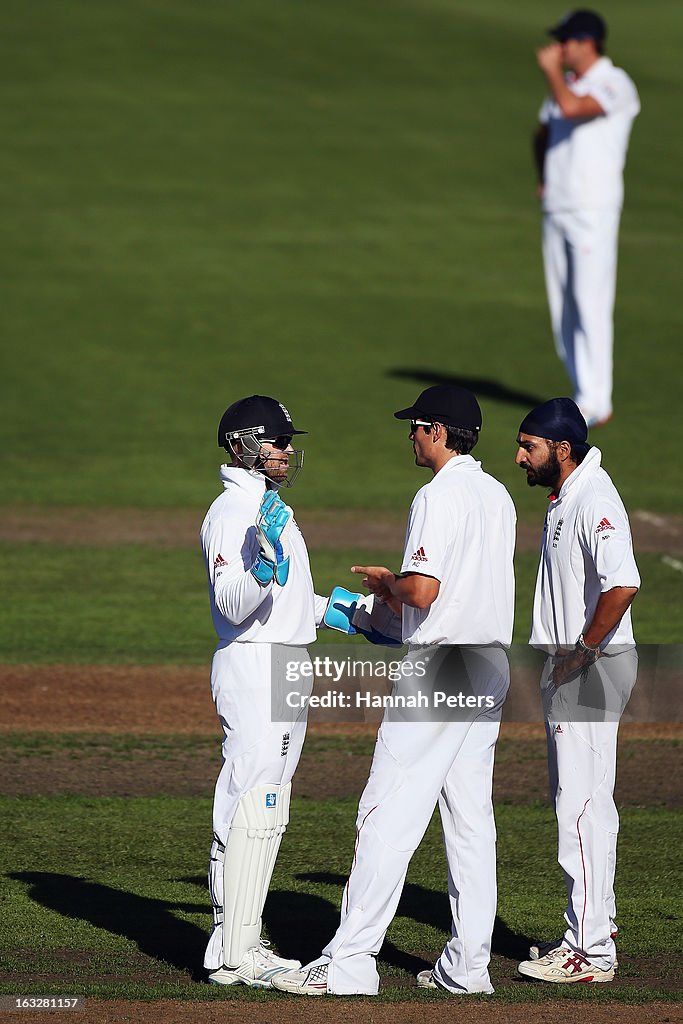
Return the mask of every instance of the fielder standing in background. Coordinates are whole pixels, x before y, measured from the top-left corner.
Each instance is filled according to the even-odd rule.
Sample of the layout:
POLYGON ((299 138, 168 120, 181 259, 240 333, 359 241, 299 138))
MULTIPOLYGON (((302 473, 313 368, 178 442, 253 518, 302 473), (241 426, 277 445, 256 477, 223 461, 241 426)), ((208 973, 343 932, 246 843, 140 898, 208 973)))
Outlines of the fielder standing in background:
POLYGON ((640 584, 626 511, 614 484, 601 466, 601 451, 587 444, 587 426, 576 404, 569 398, 554 398, 531 411, 519 427, 516 463, 526 472, 528 485, 550 488, 537 578, 530 643, 549 652, 541 683, 547 735, 550 788, 558 823, 558 860, 564 872, 568 895, 563 938, 530 948, 530 959, 518 965, 521 975, 556 983, 612 981, 616 966, 614 881, 619 820, 614 798, 618 722, 636 680, 637 660, 629 610, 640 584))
POLYGON ((302 464, 303 452, 290 446, 296 431, 286 407, 271 397, 252 396, 233 403, 225 412, 218 428, 218 444, 230 453, 230 463, 221 467, 222 492, 209 508, 201 530, 201 542, 207 569, 212 619, 218 638, 211 673, 212 693, 224 733, 222 768, 215 787, 209 883, 215 921, 204 959, 211 983, 268 988, 277 971, 301 966, 299 961, 278 958, 261 937, 261 917, 280 842, 288 822, 291 780, 300 756, 306 728, 306 710, 291 711, 291 721, 272 722, 271 705, 272 687, 276 685, 278 657, 309 659, 304 646, 313 640, 327 602, 314 594, 307 550, 290 508, 279 498, 278 489, 292 484, 302 464))
POLYGON ((357 837, 352 869, 343 895, 340 926, 320 957, 302 970, 281 973, 273 978, 273 987, 300 995, 349 994, 376 995, 380 983, 375 960, 397 908, 410 859, 423 837, 438 799, 448 862, 452 934, 433 970, 420 972, 417 985, 461 994, 493 992, 488 970, 496 903, 496 835, 491 797, 494 751, 510 675, 505 647, 510 644, 513 628, 515 512, 510 495, 470 454, 480 435, 481 412, 474 394, 457 386, 435 386, 421 393, 414 406, 395 413, 398 419, 411 419, 410 433, 416 465, 430 469, 434 478, 417 492, 410 510, 402 568, 398 576, 385 567, 354 567, 372 593, 402 614, 402 639, 410 647, 402 665, 433 656, 448 684, 468 685, 491 701, 462 719, 402 720, 386 712, 378 734, 371 770, 358 810, 357 837))
POLYGON ((541 107, 534 148, 543 213, 543 255, 547 295, 557 351, 567 370, 575 391, 574 398, 589 426, 601 425, 612 417, 613 318, 616 284, 618 231, 623 198, 623 170, 632 124, 640 109, 639 95, 630 77, 602 53, 607 32, 604 20, 592 10, 575 10, 566 15, 549 33, 557 41, 537 51, 537 61, 547 80, 551 94, 541 107))

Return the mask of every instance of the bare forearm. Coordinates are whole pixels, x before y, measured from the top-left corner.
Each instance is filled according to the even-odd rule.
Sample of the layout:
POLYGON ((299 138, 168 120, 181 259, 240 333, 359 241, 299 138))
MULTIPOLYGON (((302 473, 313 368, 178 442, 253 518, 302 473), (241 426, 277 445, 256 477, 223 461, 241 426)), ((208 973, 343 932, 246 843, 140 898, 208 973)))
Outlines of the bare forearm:
POLYGON ((388 582, 388 589, 392 596, 403 604, 420 609, 428 608, 436 600, 440 587, 439 581, 433 577, 425 576, 419 574, 395 575, 392 581, 388 582))
POLYGON ((423 609, 429 607, 438 596, 440 584, 437 578, 410 573, 398 575, 383 566, 353 566, 351 572, 364 575, 363 584, 382 601, 388 604, 396 614, 401 614, 401 605, 405 604, 414 607, 423 609))
POLYGON ((585 630, 583 636, 584 642, 588 647, 597 648, 620 621, 637 594, 637 588, 616 587, 611 590, 603 593, 599 599, 591 622, 585 630))

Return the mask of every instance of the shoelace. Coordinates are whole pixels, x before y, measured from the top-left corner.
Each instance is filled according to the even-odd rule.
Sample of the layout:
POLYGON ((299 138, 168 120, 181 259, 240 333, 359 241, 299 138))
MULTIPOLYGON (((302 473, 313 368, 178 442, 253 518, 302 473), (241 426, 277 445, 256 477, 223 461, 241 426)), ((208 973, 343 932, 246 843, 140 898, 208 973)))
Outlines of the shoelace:
POLYGON ((320 964, 311 968, 308 975, 307 984, 315 984, 321 982, 326 982, 327 976, 327 964, 320 964))

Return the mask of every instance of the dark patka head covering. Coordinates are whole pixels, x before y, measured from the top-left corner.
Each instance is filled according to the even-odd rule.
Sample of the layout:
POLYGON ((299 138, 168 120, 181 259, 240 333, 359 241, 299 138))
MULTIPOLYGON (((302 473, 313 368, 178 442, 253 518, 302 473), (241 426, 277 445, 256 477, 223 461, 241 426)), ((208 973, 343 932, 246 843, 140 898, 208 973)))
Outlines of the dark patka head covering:
POLYGON ((576 445, 587 445, 588 428, 586 422, 577 405, 571 398, 560 397, 548 400, 535 408, 525 417, 520 426, 518 432, 555 441, 567 441, 576 445))

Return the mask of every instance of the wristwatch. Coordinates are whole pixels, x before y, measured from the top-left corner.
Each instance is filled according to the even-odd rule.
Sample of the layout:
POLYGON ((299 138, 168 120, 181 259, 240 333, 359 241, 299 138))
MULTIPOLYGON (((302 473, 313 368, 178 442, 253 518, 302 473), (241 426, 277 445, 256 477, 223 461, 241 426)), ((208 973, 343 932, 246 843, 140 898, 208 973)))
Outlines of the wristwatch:
POLYGON ((580 634, 576 642, 575 650, 583 656, 586 661, 594 662, 600 657, 601 651, 599 646, 594 648, 587 645, 584 640, 583 634, 580 634))

